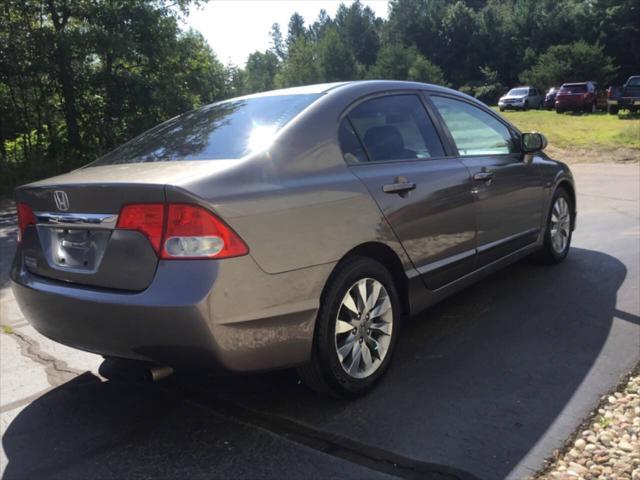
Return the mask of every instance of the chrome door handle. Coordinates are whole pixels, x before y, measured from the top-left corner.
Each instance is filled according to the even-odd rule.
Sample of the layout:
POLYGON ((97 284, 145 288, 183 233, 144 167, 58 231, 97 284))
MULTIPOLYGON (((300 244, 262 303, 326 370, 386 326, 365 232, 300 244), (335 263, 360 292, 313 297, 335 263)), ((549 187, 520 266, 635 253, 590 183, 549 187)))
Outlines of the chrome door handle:
POLYGON ((490 183, 493 179, 495 175, 493 172, 479 172, 475 174, 474 173, 473 179, 476 181, 482 181, 488 183, 490 183))
POLYGON ((402 177, 398 177, 395 179, 395 183, 383 185, 383 192, 390 194, 398 194, 402 197, 407 197, 408 193, 416 188, 416 183, 410 182, 402 177))

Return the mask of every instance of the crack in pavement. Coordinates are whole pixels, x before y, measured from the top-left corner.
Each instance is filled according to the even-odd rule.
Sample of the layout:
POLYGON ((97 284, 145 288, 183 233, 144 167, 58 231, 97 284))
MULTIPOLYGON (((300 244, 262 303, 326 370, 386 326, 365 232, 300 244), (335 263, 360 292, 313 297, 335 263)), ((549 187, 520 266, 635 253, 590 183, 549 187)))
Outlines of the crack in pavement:
POLYGON ((12 332, 7 334, 13 337, 19 345, 23 356, 31 360, 44 366, 47 380, 52 387, 58 386, 80 375, 84 372, 69 367, 67 363, 52 356, 41 350, 37 341, 17 330, 13 330, 12 332))

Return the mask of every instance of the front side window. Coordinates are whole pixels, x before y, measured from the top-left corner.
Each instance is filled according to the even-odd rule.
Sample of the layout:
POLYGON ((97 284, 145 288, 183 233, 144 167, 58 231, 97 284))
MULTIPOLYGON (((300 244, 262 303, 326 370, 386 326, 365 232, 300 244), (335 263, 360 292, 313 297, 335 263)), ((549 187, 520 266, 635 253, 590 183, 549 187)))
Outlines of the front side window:
POLYGON ((517 151, 515 143, 508 128, 494 117, 488 113, 466 102, 438 96, 430 97, 443 119, 454 140, 460 156, 492 155, 513 153, 517 151))
POLYGON ((420 159, 426 159, 445 155, 436 131, 417 95, 407 95, 394 95, 377 98, 364 102, 355 108, 349 113, 348 117, 356 133, 362 142, 371 161, 390 161, 420 159))
POLYGON ((278 95, 231 100, 213 104, 182 114, 159 125, 128 142, 89 165, 96 166, 113 164, 170 161, 197 160, 236 159, 267 147, 276 132, 319 97, 321 94, 295 94, 293 95, 278 95))
POLYGON ((631 77, 628 81, 626 85, 628 87, 640 87, 640 77, 631 77))

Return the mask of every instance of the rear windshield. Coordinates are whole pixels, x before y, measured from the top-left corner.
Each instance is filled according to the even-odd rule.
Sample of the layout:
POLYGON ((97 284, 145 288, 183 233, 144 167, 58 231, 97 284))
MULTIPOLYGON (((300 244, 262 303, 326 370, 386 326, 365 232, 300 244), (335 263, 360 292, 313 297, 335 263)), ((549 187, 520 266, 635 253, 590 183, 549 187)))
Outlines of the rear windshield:
POLYGON ((529 88, 513 88, 515 89, 511 89, 508 93, 509 96, 523 96, 528 95, 529 91, 529 88))
POLYGON ((561 91, 565 93, 582 93, 587 92, 587 85, 585 84, 566 84, 561 87, 560 91, 561 91))
POLYGON ((300 112, 318 98, 321 94, 297 94, 293 95, 281 95, 231 100, 209 105, 186 113, 165 122, 137 137, 92 163, 91 166, 162 161, 233 159, 240 158, 252 152, 267 147, 274 134, 300 112))
POLYGON ((626 86, 631 87, 640 87, 640 77, 631 77, 628 81, 626 86))

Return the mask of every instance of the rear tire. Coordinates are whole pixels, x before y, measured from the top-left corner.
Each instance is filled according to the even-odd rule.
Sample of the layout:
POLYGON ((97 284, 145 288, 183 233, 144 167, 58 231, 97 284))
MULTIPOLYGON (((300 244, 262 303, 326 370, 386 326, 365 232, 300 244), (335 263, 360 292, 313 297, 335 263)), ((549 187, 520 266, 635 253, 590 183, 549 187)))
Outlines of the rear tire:
POLYGON ((572 236, 574 218, 572 201, 570 196, 565 188, 559 187, 555 192, 551 202, 551 206, 548 214, 543 247, 535 256, 537 260, 545 264, 556 264, 562 262, 566 257, 569 252, 572 236))
POLYGON ((619 111, 619 107, 617 106, 615 106, 609 105, 607 108, 608 113, 612 115, 617 115, 619 111))
POLYGON ((299 376, 311 388, 320 393, 336 397, 351 398, 360 396, 371 390, 388 368, 394 351, 400 326, 401 310, 398 294, 392 276, 382 264, 367 257, 351 257, 343 263, 329 281, 322 296, 316 324, 311 361, 298 369, 299 376))

